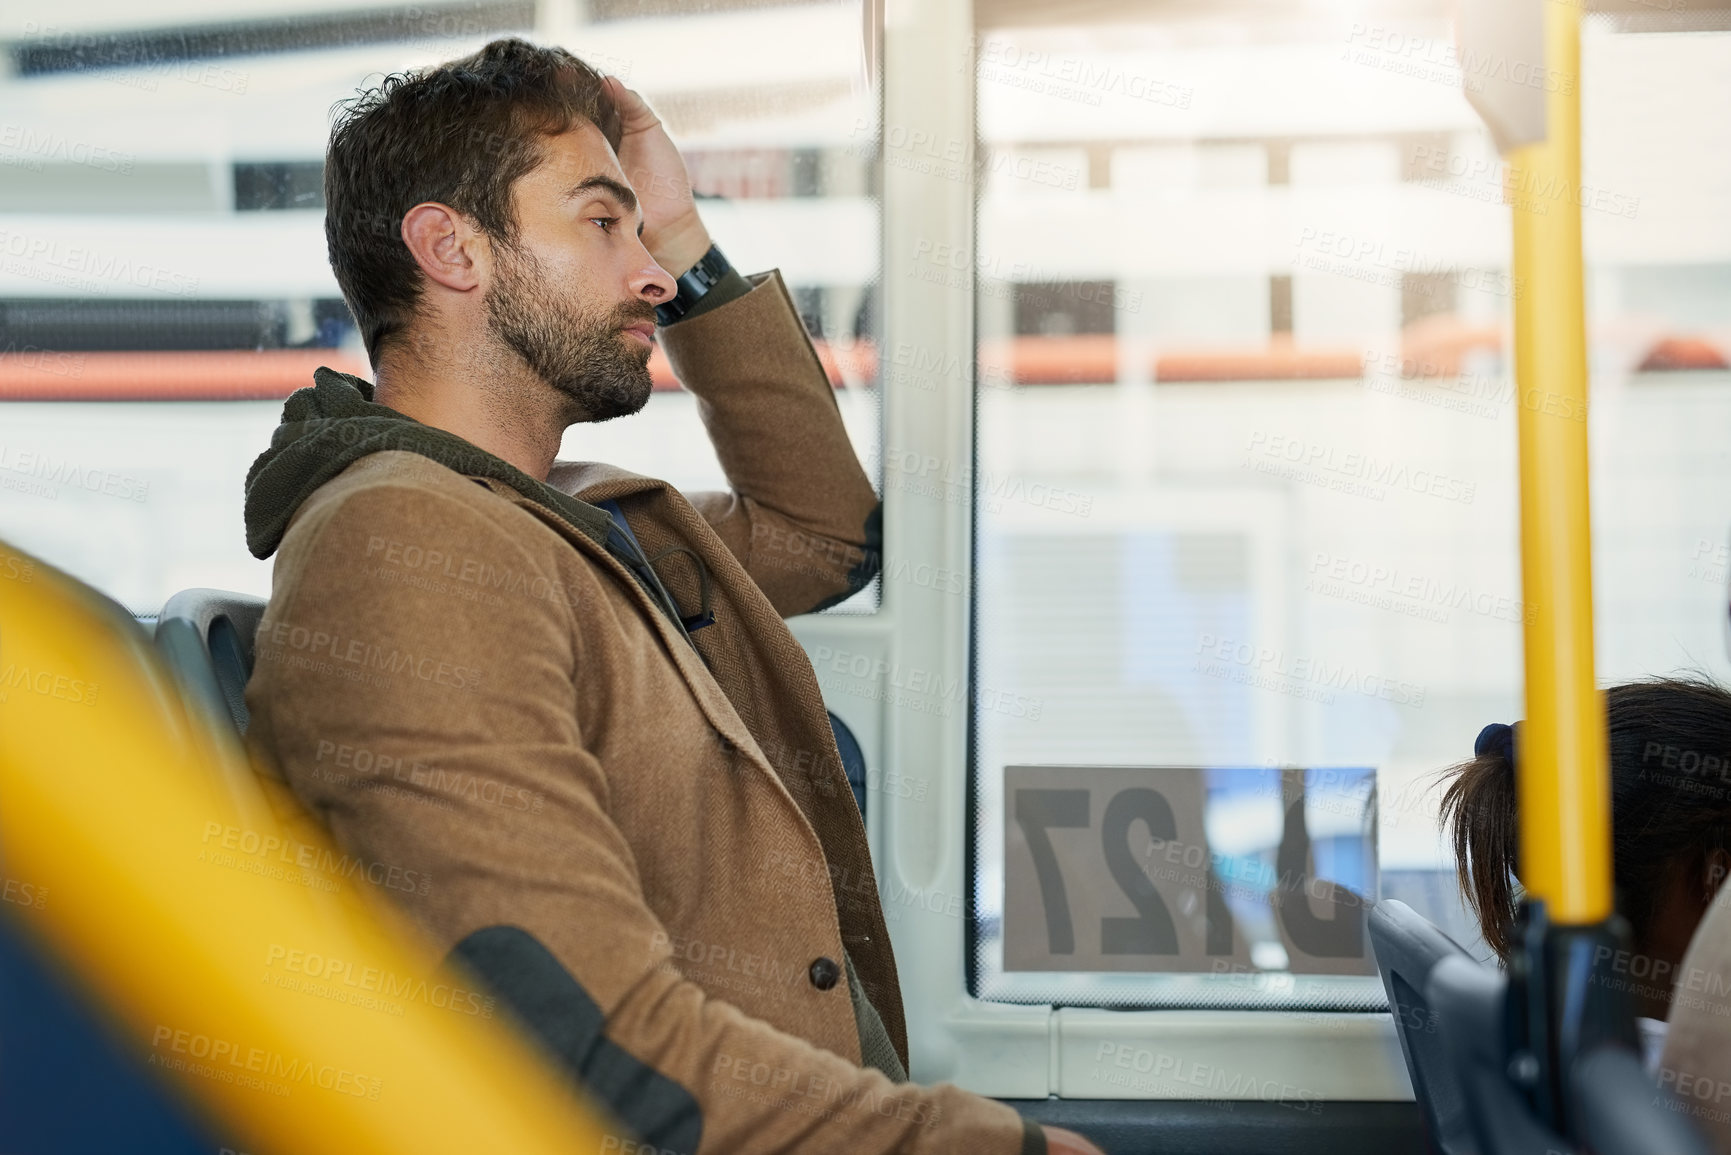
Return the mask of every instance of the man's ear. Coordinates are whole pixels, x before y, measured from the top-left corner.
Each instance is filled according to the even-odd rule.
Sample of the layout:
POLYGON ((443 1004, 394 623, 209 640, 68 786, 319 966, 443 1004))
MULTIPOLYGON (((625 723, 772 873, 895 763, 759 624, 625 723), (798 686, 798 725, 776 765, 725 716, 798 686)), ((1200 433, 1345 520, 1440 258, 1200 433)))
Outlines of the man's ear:
POLYGON ((460 292, 476 288, 480 282, 478 264, 483 236, 464 216, 448 206, 437 202, 423 202, 410 209, 404 216, 401 231, 402 238, 423 274, 436 283, 460 292))

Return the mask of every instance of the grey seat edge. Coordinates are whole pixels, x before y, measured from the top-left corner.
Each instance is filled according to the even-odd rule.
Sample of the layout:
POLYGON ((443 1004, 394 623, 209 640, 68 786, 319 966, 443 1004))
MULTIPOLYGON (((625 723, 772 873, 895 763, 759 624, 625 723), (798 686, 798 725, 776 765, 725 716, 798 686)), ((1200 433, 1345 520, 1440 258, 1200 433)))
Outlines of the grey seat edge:
POLYGON ((252 668, 255 636, 267 602, 251 595, 206 588, 181 590, 168 600, 158 617, 154 638, 185 692, 218 719, 225 719, 243 735, 250 720, 243 693, 252 668))

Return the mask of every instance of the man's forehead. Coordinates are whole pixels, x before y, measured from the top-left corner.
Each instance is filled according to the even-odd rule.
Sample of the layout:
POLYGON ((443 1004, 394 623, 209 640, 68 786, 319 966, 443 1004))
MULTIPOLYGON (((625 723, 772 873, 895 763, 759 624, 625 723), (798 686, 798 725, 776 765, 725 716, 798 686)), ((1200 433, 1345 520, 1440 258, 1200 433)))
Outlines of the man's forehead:
POLYGON ((543 137, 541 144, 543 160, 530 175, 540 184, 556 186, 563 192, 595 177, 606 177, 630 189, 630 183, 613 150, 600 130, 594 124, 584 121, 564 133, 543 137))

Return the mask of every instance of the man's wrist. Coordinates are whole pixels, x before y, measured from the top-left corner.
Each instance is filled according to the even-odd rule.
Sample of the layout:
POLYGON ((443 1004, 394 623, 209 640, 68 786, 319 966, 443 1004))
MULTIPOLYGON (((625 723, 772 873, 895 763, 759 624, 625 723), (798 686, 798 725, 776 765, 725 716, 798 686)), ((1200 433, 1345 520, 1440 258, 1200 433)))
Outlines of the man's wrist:
POLYGON ((701 219, 694 211, 689 220, 662 231, 648 243, 651 254, 661 268, 676 280, 690 270, 712 246, 713 241, 701 219))
POLYGON ((656 307, 657 321, 664 328, 689 316, 697 314, 749 291, 750 285, 737 272, 718 247, 713 245, 690 269, 676 280, 676 296, 656 307))

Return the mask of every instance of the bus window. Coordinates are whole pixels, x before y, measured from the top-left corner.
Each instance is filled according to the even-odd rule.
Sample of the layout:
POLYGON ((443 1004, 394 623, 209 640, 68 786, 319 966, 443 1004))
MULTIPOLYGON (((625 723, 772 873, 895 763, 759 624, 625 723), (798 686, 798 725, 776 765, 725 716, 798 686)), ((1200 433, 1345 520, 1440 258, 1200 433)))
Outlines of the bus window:
MULTIPOLYGON (((877 456, 875 323, 879 228, 873 156, 877 104, 863 65, 859 12, 853 5, 594 5, 582 24, 573 5, 412 6, 385 16, 314 2, 283 18, 246 22, 208 5, 130 8, 123 19, 25 4, 0 29, 13 61, 0 134, 0 396, 7 399, 0 437, 3 524, 16 545, 35 550, 144 614, 189 585, 267 594, 270 566, 248 556, 239 526, 246 468, 268 444, 284 398, 322 364, 368 376, 368 361, 325 257, 322 168, 332 106, 383 75, 458 57, 508 33, 568 42, 598 68, 645 92, 677 140, 714 235, 744 272, 780 268, 823 359, 860 457, 877 456)), ((657 357, 655 399, 638 420, 573 429, 560 456, 605 461, 694 490, 727 488, 690 396, 657 357)), ((876 591, 865 590, 846 607, 871 612, 876 591)))
MULTIPOLYGON (((1115 780, 1093 767, 1303 767, 1315 775, 1375 770, 1375 815, 1356 826, 1309 807, 1316 875, 1405 901, 1485 957, 1437 830, 1433 772, 1468 757, 1480 727, 1520 716, 1523 600, 1517 550, 1515 407, 1546 405, 1511 383, 1509 233, 1498 154, 1461 91, 1494 62, 1459 57, 1446 19, 1297 17, 1247 33, 1234 14, 1083 23, 1067 8, 981 5, 973 41, 982 182, 976 243, 950 256, 935 245, 913 275, 971 275, 977 308, 977 452, 941 479, 972 488, 974 516, 972 988, 982 999, 1036 1004, 1341 1010, 1384 1006, 1377 983, 1285 964, 1292 942, 1271 919, 1236 927, 1249 942, 1180 963, 1145 944, 1140 962, 1100 954, 1114 919, 1143 917, 1154 896, 1117 883, 1096 849, 1115 780), (1051 911, 1028 855, 1043 838, 1071 885, 1109 888, 1091 925, 1077 913, 1071 962, 1018 962, 1012 939, 1017 902, 1051 911), (1053 767, 1039 784, 1087 789, 1092 812, 1036 836, 1011 801, 1027 768, 1053 767), (1363 841, 1374 840, 1377 870, 1353 876, 1363 841)), ((1727 673, 1718 627, 1726 578, 1725 460, 1709 434, 1726 416, 1731 237, 1709 196, 1728 126, 1711 112, 1726 66, 1724 37, 1656 34, 1594 18, 1584 50, 1585 168, 1580 189, 1535 192, 1580 199, 1587 224, 1601 682, 1693 669, 1727 673)), ((1251 840, 1266 870, 1277 866, 1276 800, 1210 815, 1209 838, 1251 840)), ((1064 1048, 1059 1086, 1117 1096, 1090 1053, 1064 1048)), ((1139 866, 1158 857, 1162 835, 1152 824, 1128 835, 1139 866)), ((924 461, 890 459, 886 487, 921 485, 924 461)), ((1213 847, 1214 883, 1234 858, 1213 847)))

